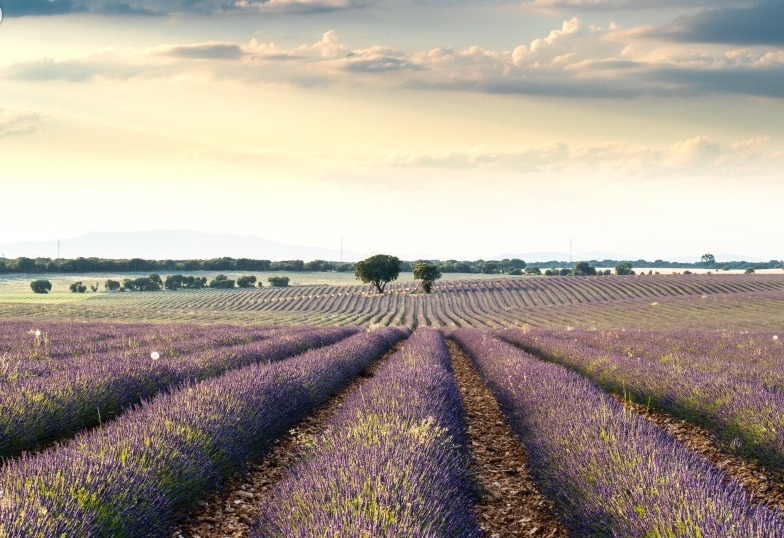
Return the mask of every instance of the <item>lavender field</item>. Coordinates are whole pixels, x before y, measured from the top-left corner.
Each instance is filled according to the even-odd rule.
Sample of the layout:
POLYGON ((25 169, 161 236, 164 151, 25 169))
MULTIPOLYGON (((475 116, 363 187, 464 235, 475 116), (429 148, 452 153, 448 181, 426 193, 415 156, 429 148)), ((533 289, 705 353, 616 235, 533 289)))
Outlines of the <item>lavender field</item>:
POLYGON ((0 319, 56 319, 82 321, 178 322, 331 326, 390 326, 455 328, 460 327, 493 328, 513 327, 652 328, 680 328, 684 326, 721 329, 775 329, 784 325, 784 275, 706 275, 651 275, 596 277, 513 277, 436 281, 432 294, 424 294, 414 282, 391 282, 384 294, 374 293, 372 286, 323 284, 274 288, 182 290, 138 293, 107 293, 85 294, 80 301, 49 303, 0 295, 0 319))
MULTIPOLYGON (((120 536, 375 537, 609 536, 626 537, 784 537, 784 332, 774 313, 784 281, 775 277, 669 277, 541 279, 446 283, 427 297, 400 286, 382 297, 361 289, 284 290, 156 294, 120 297, 115 306, 82 311, 102 321, 74 321, 62 311, 38 310, 0 323, 0 537, 120 536), (165 313, 207 310, 241 313, 246 324, 159 322, 165 313), (668 303, 681 328, 642 328, 634 314, 643 302, 653 309, 668 303), (320 308, 347 317, 339 324, 268 323, 275 320, 318 319, 320 308), (513 437, 506 442, 478 432, 487 424, 507 424, 513 437), (466 359, 477 380, 457 375, 456 361, 466 359), (475 398, 477 391, 487 391, 498 406, 494 411, 475 398), (132 315, 122 323, 107 321, 123 310, 132 315), (683 440, 699 435, 710 451, 683 440), (130 322, 146 310, 154 323, 130 322), (677 422, 677 433, 661 424, 677 422), (583 318, 582 329, 570 324, 583 318)), ((665 308, 645 319, 669 327, 665 308)), ((110 303, 111 297, 81 303, 110 303)))

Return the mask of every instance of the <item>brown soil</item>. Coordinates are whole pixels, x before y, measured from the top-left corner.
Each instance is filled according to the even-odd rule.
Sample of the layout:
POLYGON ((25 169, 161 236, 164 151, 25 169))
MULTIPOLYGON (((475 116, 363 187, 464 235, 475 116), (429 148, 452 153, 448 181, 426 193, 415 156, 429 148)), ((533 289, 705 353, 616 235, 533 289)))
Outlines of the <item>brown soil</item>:
POLYGON ((190 513, 186 515, 172 534, 172 538, 239 538, 246 537, 261 508, 277 482, 281 481, 299 458, 298 440, 303 436, 317 436, 323 431, 325 423, 358 387, 366 379, 373 376, 383 363, 403 345, 399 343, 337 393, 323 406, 307 417, 294 428, 276 440, 270 450, 259 459, 248 464, 217 491, 198 503, 197 507, 190 513))
POLYGON ((566 537, 567 533, 563 526, 552 516, 553 510, 551 503, 539 493, 528 473, 526 452, 510 428, 496 400, 471 364, 470 360, 455 341, 447 340, 454 372, 467 414, 469 440, 475 479, 479 493, 478 505, 479 519, 487 537, 500 538, 509 536, 566 537))
POLYGON ((713 464, 746 489, 753 502, 770 504, 784 511, 784 476, 766 469, 762 465, 731 453, 723 447, 721 441, 705 429, 686 421, 674 418, 664 413, 653 410, 644 405, 628 401, 618 395, 611 395, 626 407, 662 428, 684 443, 691 449, 708 458, 713 464))

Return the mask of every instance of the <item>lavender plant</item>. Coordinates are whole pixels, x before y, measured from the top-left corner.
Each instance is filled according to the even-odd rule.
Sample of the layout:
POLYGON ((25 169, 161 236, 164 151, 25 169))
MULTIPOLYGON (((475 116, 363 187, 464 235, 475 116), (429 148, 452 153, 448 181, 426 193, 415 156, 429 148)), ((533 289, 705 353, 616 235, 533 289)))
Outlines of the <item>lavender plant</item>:
POLYGON ((488 334, 471 329, 459 329, 452 334, 467 351, 499 400, 529 454, 532 474, 546 495, 555 503, 560 517, 574 536, 661 537, 768 537, 784 535, 784 516, 777 510, 750 504, 744 491, 701 456, 694 453, 661 429, 630 412, 590 381, 561 366, 539 360, 519 349, 488 334))
POLYGON ((608 390, 625 395, 641 403, 648 404, 684 419, 706 427, 726 442, 727 447, 780 471, 784 471, 784 392, 767 389, 764 384, 753 379, 762 371, 749 360, 746 376, 732 376, 732 368, 744 370, 740 363, 708 356, 699 358, 693 356, 686 360, 650 360, 638 355, 604 350, 585 343, 582 332, 555 333, 548 331, 533 331, 526 334, 519 331, 502 331, 503 338, 574 369, 596 381, 608 390))
POLYGON ((441 335, 435 330, 419 329, 374 377, 362 386, 329 421, 325 432, 311 441, 311 447, 289 476, 277 485, 251 536, 255 538, 287 537, 310 538, 328 536, 355 537, 478 537, 482 535, 472 507, 473 495, 467 469, 466 436, 460 396, 450 370, 448 353, 441 335))
POLYGON ((161 395, 122 416, 105 427, 79 435, 70 442, 36 456, 26 456, 8 462, 0 471, 0 536, 6 538, 70 536, 123 537, 166 536, 179 511, 234 470, 243 460, 293 425, 407 333, 394 329, 384 329, 372 332, 363 332, 336 343, 277 363, 255 364, 161 395))
MULTIPOLYGON (((130 406, 187 380, 199 380, 219 375, 229 370, 257 362, 267 362, 279 360, 312 348, 332 343, 355 333, 357 329, 343 328, 325 328, 323 329, 285 333, 275 338, 254 341, 236 346, 213 348, 174 358, 152 360, 149 352, 127 356, 123 354, 108 355, 102 360, 77 362, 70 368, 54 371, 49 375, 38 378, 30 378, 5 386, 0 396, 0 456, 10 456, 85 428, 98 425, 116 416, 130 406)), ((218 337, 221 328, 215 328, 213 334, 218 337)))

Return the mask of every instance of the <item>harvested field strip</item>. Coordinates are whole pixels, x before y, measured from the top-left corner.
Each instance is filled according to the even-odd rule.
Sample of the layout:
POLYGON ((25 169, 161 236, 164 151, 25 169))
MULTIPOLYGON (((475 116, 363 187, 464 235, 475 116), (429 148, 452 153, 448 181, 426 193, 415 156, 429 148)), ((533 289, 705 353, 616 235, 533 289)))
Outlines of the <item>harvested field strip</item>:
POLYGON ((559 517, 574 536, 738 536, 758 538, 784 535, 784 514, 775 509, 750 503, 742 487, 729 479, 707 460, 656 426, 629 411, 587 379, 561 366, 539 360, 506 342, 474 329, 458 329, 451 334, 467 352, 495 394, 529 453, 532 474, 546 496, 554 502, 559 517))
POLYGON ((466 435, 459 393, 449 367, 449 355, 440 332, 420 328, 407 340, 399 353, 392 357, 329 421, 322 435, 309 440, 305 456, 285 479, 276 485, 271 497, 264 503, 259 522, 251 533, 251 537, 276 537, 371 536, 375 538, 442 536, 479 537, 481 533, 473 511, 473 493, 467 467, 466 435))
POLYGON ((0 504, 0 534, 6 538, 41 536, 146 537, 167 536, 180 513, 218 482, 233 473, 252 453, 290 428, 405 335, 402 331, 385 328, 372 332, 362 332, 331 346, 304 353, 287 361, 249 366, 156 398, 103 427, 39 455, 11 461, 0 471, 4 502, 0 504))
POLYGON ((199 503, 198 507, 186 515, 172 534, 176 537, 222 538, 229 536, 238 538, 247 536, 253 522, 260 514, 260 506, 267 501, 272 490, 303 455, 303 447, 308 440, 323 434, 327 420, 357 392, 400 347, 400 342, 380 358, 367 366, 361 373, 329 399, 326 403, 278 438, 267 452, 262 453, 259 458, 246 464, 240 472, 232 477, 215 492, 199 503))
POLYGON ((470 360, 455 342, 449 340, 448 345, 452 361, 453 369, 466 412, 468 426, 467 430, 475 480, 479 489, 478 518, 482 526, 485 536, 520 536, 563 537, 567 536, 565 529, 554 517, 552 504, 539 493, 529 474, 527 463, 528 459, 522 445, 512 431, 499 407, 498 403, 471 364, 470 360))

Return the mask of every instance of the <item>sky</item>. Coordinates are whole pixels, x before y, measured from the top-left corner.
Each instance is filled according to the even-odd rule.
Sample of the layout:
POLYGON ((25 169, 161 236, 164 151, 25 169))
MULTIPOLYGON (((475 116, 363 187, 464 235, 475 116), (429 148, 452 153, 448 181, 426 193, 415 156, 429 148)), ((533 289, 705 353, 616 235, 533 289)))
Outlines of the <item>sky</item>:
POLYGON ((731 253, 767 260, 784 258, 781 210, 784 191, 784 3, 779 0, 452 0, 0 0, 0 244, 74 237, 93 231, 118 232, 164 229, 254 235, 280 243, 340 248, 393 254, 403 258, 480 259, 504 254, 575 249, 649 259, 731 253))

